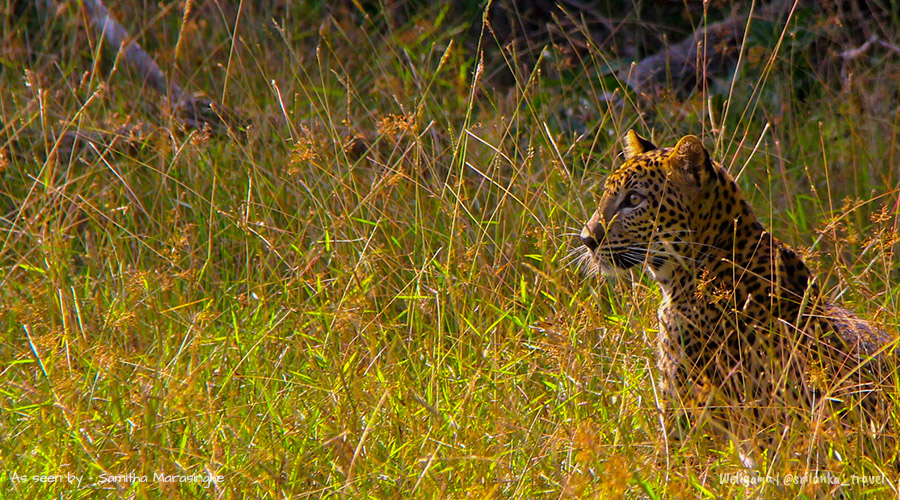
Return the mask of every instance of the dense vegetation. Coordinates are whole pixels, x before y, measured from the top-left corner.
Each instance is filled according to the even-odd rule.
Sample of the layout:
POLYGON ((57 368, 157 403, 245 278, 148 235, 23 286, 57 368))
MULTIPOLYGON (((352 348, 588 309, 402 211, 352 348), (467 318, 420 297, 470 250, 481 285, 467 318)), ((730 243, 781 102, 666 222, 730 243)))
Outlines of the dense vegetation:
MULTIPOLYGON (((621 82, 627 67, 710 23, 750 9, 746 2, 711 2, 708 13, 668 1, 664 17, 623 3, 599 12, 511 10, 482 17, 482 6, 401 4, 394 10, 347 1, 337 6, 214 2, 128 1, 109 6, 167 72, 241 114, 247 126, 223 131, 186 128, 110 48, 88 30, 77 2, 60 2, 56 12, 23 12, 19 2, 6 2, 0 46, 0 378, 1 488, 20 498, 170 497, 283 498, 550 498, 816 496, 832 484, 740 484, 750 476, 733 452, 688 444, 669 453, 661 442, 654 348, 659 291, 647 278, 612 284, 577 270, 577 233, 593 209, 604 174, 619 164, 620 138, 631 127, 667 146, 691 132, 737 177, 763 221, 784 241, 804 251, 830 295, 893 333, 897 333, 900 151, 900 55, 892 41, 896 2, 868 15, 831 1, 752 21, 734 63, 702 75, 687 90, 672 80, 645 90, 621 82), (523 20, 518 29, 491 30, 499 15, 523 20), (69 474, 82 482, 42 483, 34 476, 69 474), (154 473, 193 478, 165 481, 154 473), (196 480, 221 475, 217 484, 196 480)), ((846 486, 857 494, 895 497, 897 473, 851 453, 832 474, 847 483, 854 477, 878 478, 876 484, 846 486)), ((760 477, 810 474, 810 470, 770 471, 761 464, 760 477)))

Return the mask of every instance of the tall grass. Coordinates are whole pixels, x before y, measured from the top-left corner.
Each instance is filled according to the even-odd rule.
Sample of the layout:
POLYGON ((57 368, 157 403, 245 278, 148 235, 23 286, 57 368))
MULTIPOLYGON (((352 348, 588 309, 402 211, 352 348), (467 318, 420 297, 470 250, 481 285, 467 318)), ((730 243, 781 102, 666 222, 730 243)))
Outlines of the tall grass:
MULTIPOLYGON (((616 283, 586 276, 573 265, 574 236, 593 209, 604 175, 619 164, 620 136, 633 127, 668 146, 685 133, 699 133, 740 182, 768 227, 789 244, 806 249, 831 294, 892 332, 897 330, 897 118, 896 58, 855 61, 856 78, 840 88, 813 79, 806 101, 793 99, 794 82, 781 73, 761 74, 767 60, 754 52, 737 73, 727 116, 721 94, 663 95, 649 103, 623 89, 605 69, 611 56, 595 45, 573 60, 560 46, 547 46, 530 72, 483 27, 458 22, 443 8, 423 9, 396 27, 346 8, 329 16, 317 7, 231 10, 208 5, 191 17, 170 3, 137 16, 133 28, 166 68, 252 120, 246 135, 219 136, 180 128, 121 63, 109 64, 103 44, 87 35, 77 17, 51 19, 51 35, 28 41, 18 29, 5 30, 0 82, 2 172, 0 357, 2 488, 10 498, 181 497, 265 498, 540 498, 813 496, 829 486, 749 486, 721 480, 726 471, 743 471, 735 452, 689 443, 669 453, 661 441, 654 345, 659 291, 645 278, 616 283), (94 143, 71 146, 59 137, 66 132, 112 131, 144 122, 132 139, 101 134, 94 143), (214 484, 155 480, 153 474, 223 476, 214 484), (517 78, 511 88, 488 85, 485 78, 507 64, 517 78), (82 483, 40 482, 35 476, 70 474, 82 483), (47 51, 29 51, 29 43, 46 44, 47 51)), ((881 476, 882 465, 849 455, 839 475, 881 476)), ((781 70, 796 64, 774 38, 760 50, 781 70)), ((852 490, 887 497, 897 488, 893 474, 888 482, 852 490)), ((146 4, 119 5, 119 19, 129 19, 146 4)))

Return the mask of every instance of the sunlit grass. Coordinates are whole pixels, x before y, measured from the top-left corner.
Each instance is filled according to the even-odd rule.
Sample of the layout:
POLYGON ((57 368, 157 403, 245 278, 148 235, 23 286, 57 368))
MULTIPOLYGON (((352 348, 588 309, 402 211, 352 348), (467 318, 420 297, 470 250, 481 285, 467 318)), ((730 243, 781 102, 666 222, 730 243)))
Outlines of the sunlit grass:
MULTIPOLYGON (((444 10, 427 10, 391 30, 342 18, 252 16, 241 20, 239 38, 222 40, 232 21, 195 23, 180 50, 180 75, 214 96, 228 82, 222 101, 252 121, 246 135, 209 136, 157 115, 157 98, 121 69, 99 64, 78 23, 57 27, 81 45, 33 60, 9 57, 0 70, 2 257, 2 434, 3 489, 16 497, 94 498, 98 493, 124 497, 572 498, 620 496, 742 498, 761 490, 720 480, 724 472, 744 472, 734 451, 691 442, 667 454, 659 415, 655 358, 657 289, 646 277, 616 284, 585 276, 572 262, 573 237, 592 211, 603 176, 616 165, 623 133, 633 127, 668 145, 683 134, 712 130, 707 117, 722 112, 715 98, 660 96, 652 107, 634 95, 608 101, 597 98, 614 81, 599 72, 607 56, 596 46, 574 66, 550 46, 534 70, 509 88, 485 85, 482 60, 444 10), (126 148, 107 137, 73 150, 55 139, 67 131, 110 131, 140 121, 150 126, 126 148), (217 485, 154 481, 153 473, 222 475, 217 485), (70 473, 83 479, 80 485, 35 482, 31 476, 70 473), (104 477, 130 474, 150 480, 102 482, 104 477)), ((873 91, 855 85, 838 95, 825 85, 807 102, 778 107, 792 92, 775 74, 765 83, 766 97, 740 122, 736 111, 722 120, 724 136, 708 133, 703 140, 736 173, 758 213, 782 240, 806 249, 832 295, 895 333, 898 307, 897 283, 897 125, 890 112, 868 117, 867 93, 883 92, 896 109, 895 83, 872 78, 873 91)), ((488 65, 517 64, 485 31, 480 41, 488 65)), ((838 474, 875 475, 881 466, 850 455, 838 474)), ((764 498, 821 492, 821 488, 762 488, 764 498)), ((738 81, 734 111, 758 81, 738 81)), ((181 16, 158 21, 167 34, 181 16)), ((893 484, 873 487, 872 492, 889 497, 893 484)))

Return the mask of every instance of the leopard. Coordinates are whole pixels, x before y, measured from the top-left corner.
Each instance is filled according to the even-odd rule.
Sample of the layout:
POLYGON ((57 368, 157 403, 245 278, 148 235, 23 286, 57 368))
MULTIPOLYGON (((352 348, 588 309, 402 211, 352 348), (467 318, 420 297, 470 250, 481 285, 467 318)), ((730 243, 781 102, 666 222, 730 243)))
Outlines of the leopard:
MULTIPOLYGON (((716 436, 729 438, 751 457, 777 446, 794 426, 804 422, 812 435, 869 435, 875 442, 893 433, 890 417, 894 336, 829 300, 802 254, 773 236, 759 221, 735 179, 721 164, 714 162, 699 137, 686 135, 672 147, 660 148, 631 129, 624 137, 624 163, 607 176, 597 208, 579 235, 586 262, 610 278, 632 275, 635 270, 648 274, 661 290, 655 346, 668 440, 684 439, 684 429, 710 428, 716 436)), ((878 456, 896 460, 896 444, 891 445, 878 456)))

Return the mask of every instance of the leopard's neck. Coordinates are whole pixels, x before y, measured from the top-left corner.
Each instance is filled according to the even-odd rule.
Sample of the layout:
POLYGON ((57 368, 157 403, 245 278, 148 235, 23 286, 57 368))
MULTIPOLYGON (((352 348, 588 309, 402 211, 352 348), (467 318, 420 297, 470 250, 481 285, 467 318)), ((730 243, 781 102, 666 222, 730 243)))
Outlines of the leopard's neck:
POLYGON ((735 282, 748 273, 768 274, 774 241, 761 225, 733 179, 722 168, 716 167, 716 176, 707 191, 698 196, 697 207, 692 213, 687 234, 669 241, 661 240, 667 256, 662 265, 650 266, 650 270, 662 290, 665 303, 695 303, 703 293, 698 293, 704 281, 714 276, 718 287, 734 289, 735 282), (766 271, 760 272, 762 266, 766 271))

